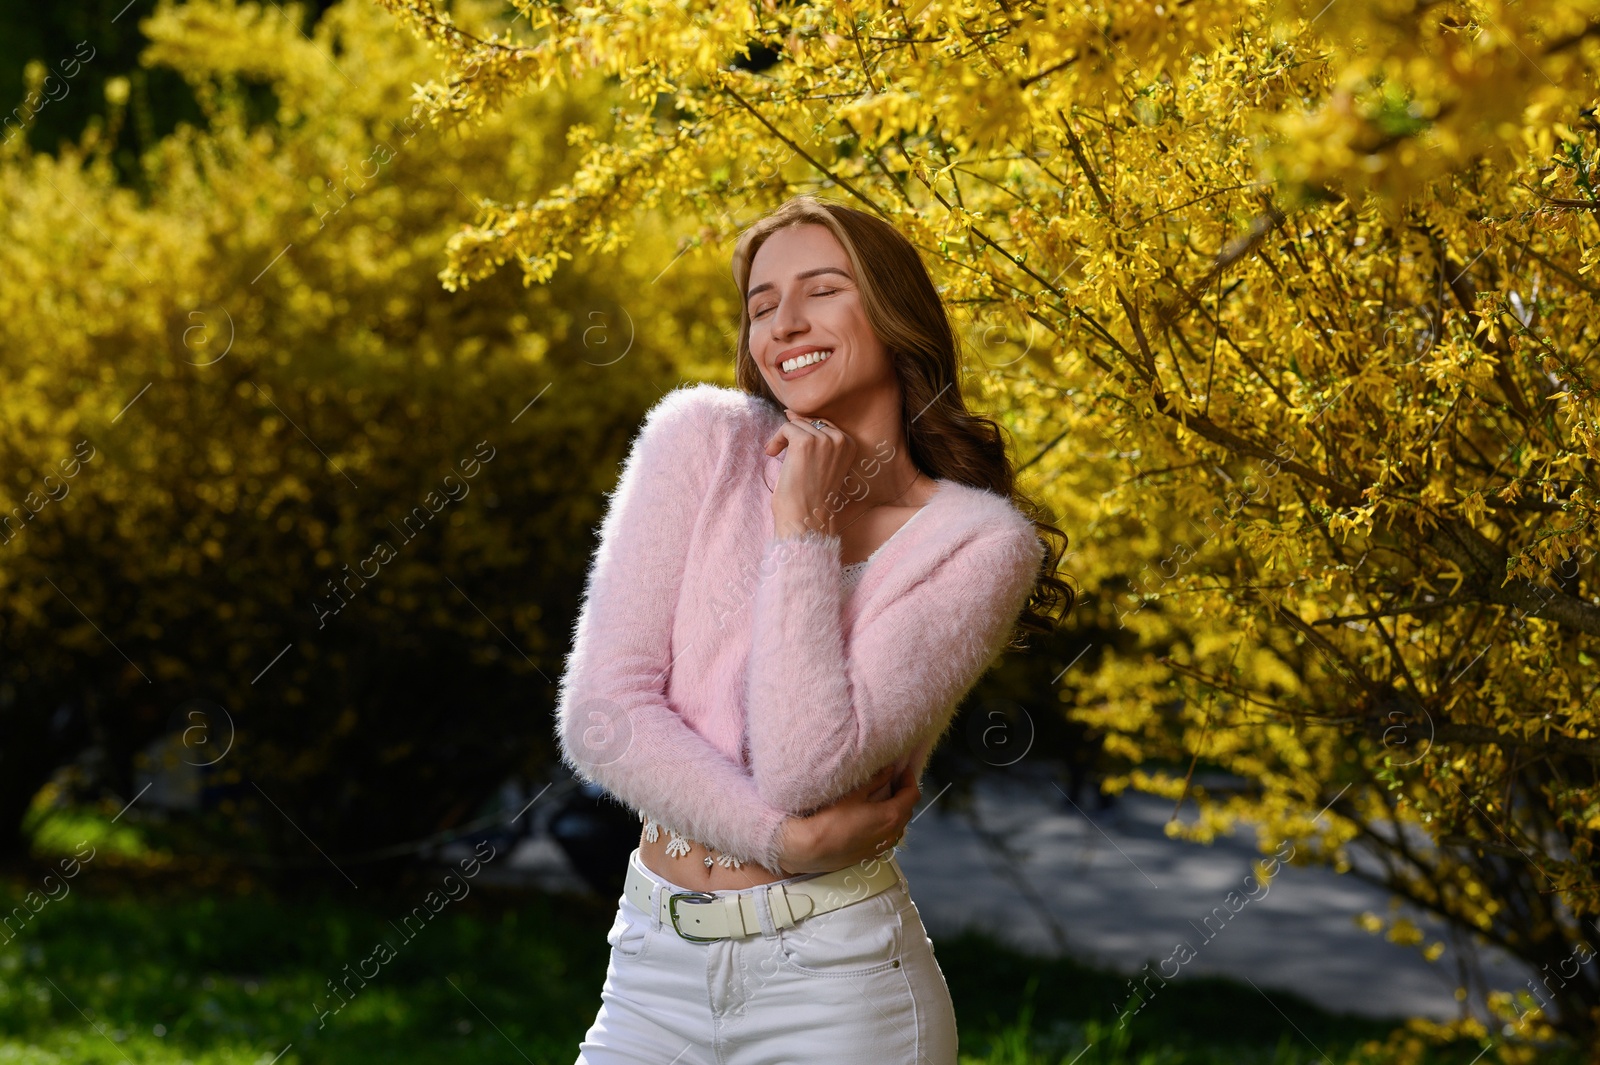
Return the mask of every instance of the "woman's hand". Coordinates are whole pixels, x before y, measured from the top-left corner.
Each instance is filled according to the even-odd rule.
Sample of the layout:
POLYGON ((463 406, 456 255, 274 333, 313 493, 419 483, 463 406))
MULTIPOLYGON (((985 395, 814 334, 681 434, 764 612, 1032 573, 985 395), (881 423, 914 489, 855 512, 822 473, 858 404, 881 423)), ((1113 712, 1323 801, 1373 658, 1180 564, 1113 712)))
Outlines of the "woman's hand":
POLYGON ((788 420, 770 439, 765 450, 768 455, 775 456, 787 449, 772 502, 776 536, 795 536, 810 528, 830 535, 836 532, 833 519, 848 500, 840 490, 856 459, 857 445, 852 437, 830 424, 820 429, 812 424, 812 420, 785 408, 788 420))
POLYGON ((892 778, 893 765, 884 767, 868 781, 806 818, 790 817, 781 829, 782 871, 785 875, 829 872, 882 856, 904 833, 921 793, 909 765, 898 778, 892 778), (871 798, 872 794, 891 784, 891 793, 880 799, 871 798))

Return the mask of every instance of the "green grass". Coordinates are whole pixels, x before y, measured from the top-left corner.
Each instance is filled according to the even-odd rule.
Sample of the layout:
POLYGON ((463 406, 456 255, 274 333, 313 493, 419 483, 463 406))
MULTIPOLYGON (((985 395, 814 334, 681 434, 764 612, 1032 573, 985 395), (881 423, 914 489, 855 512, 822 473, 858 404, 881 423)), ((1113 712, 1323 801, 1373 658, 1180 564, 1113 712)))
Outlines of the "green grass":
MULTIPOLYGON (((440 1062, 526 1063, 505 1037, 535 1062, 569 1062, 594 1011, 604 974, 609 906, 579 904, 576 917, 555 914, 551 899, 538 895, 490 898, 484 886, 446 908, 404 944, 385 916, 399 917, 438 883, 418 884, 402 900, 362 886, 370 911, 349 900, 285 900, 256 895, 189 897, 169 889, 138 895, 85 885, 92 872, 104 882, 108 869, 91 867, 78 877, 71 894, 43 906, 11 943, 0 943, 0 1063, 124 1062, 214 1065, 267 1062, 291 1043, 281 1065, 440 1062), (327 986, 386 937, 400 949, 339 1013, 319 1025, 319 1013, 337 1004, 327 986)), ((37 881, 17 879, 7 885, 10 905, 37 881)))
POLYGON ((48 815, 34 813, 23 825, 29 833, 36 852, 42 855, 68 856, 78 852, 80 844, 85 845, 82 853, 109 853, 129 858, 148 856, 149 850, 144 834, 131 823, 112 824, 106 814, 96 811, 62 809, 48 811, 48 815))
MULTIPOLYGON (((319 1014, 335 1003, 326 984, 369 955, 380 940, 402 943, 391 923, 439 885, 445 872, 416 872, 403 882, 300 899, 273 893, 239 872, 127 857, 117 845, 99 850, 72 881, 44 884, 58 857, 0 877, 1 915, 33 891, 38 912, 0 937, 0 1064, 81 1063, 187 1065, 365 1065, 392 1064, 570 1065, 598 1004, 608 954, 604 938, 616 903, 496 889, 479 882, 414 935, 338 1014, 319 1024, 319 1014)), ((957 1006, 963 1065, 1360 1065, 1378 1061, 1469 1065, 1484 1047, 1474 1041, 1413 1056, 1364 1052, 1362 1046, 1381 1042, 1402 1023, 1333 1015, 1291 994, 1271 990, 1271 1003, 1249 984, 1188 975, 1166 986, 1129 1024, 1117 1025, 1114 1010, 1127 996, 1126 978, 1069 960, 1028 957, 975 934, 937 940, 937 955, 957 1006)), ((1493 1049, 1478 1060, 1491 1065, 1501 1056, 1493 1049)), ((1541 1063, 1577 1059, 1543 1054, 1541 1063)))

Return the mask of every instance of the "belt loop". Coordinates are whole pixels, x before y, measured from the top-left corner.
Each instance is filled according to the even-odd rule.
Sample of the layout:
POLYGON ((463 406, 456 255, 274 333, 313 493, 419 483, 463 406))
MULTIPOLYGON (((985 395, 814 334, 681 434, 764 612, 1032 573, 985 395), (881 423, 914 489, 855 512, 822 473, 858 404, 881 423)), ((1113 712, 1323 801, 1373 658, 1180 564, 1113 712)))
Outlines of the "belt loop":
POLYGON ((726 894, 720 896, 728 924, 728 930, 730 938, 742 938, 746 933, 740 891, 730 891, 726 894))
POLYGON ((772 886, 764 885, 756 889, 753 893, 755 903, 763 937, 769 939, 776 937, 777 931, 770 908, 769 903, 772 886))
POLYGON ((774 926, 780 929, 785 929, 793 926, 797 923, 790 906, 786 885, 782 882, 769 887, 770 894, 766 895, 766 899, 770 905, 769 910, 774 926))
POLYGON ((653 931, 660 932, 662 928, 662 894, 664 887, 653 876, 650 880, 651 885, 650 898, 650 912, 653 931))

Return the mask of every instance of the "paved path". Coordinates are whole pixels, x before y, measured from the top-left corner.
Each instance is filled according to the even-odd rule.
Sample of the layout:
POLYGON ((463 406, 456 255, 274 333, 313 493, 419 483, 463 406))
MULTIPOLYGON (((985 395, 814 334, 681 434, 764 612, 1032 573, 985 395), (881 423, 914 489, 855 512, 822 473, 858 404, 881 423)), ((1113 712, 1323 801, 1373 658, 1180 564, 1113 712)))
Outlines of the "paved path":
MULTIPOLYGON (((1389 896, 1358 879, 1318 868, 1285 867, 1265 891, 1244 881, 1261 855, 1251 838, 1222 839, 1209 846, 1170 840, 1162 830, 1172 805, 1154 797, 1130 794, 1091 819, 1071 806, 1045 775, 1016 768, 1006 776, 985 779, 974 792, 977 824, 930 791, 898 854, 924 922, 935 939, 969 924, 981 926, 1028 951, 1061 952, 1131 974, 1148 962, 1172 958, 1180 942, 1193 952, 1178 974, 1223 974, 1250 980, 1264 990, 1291 989, 1329 1009, 1382 1016, 1415 1015, 1444 1020, 1460 1013, 1453 995, 1457 960, 1453 947, 1431 965, 1416 948, 1402 948, 1358 928, 1355 918, 1365 910, 1388 916, 1389 896), (1257 896, 1232 912, 1223 902, 1230 891, 1257 896), (1006 862, 985 839, 999 840, 1017 859, 1006 862)), ((519 845, 504 869, 548 889, 585 891, 552 840, 538 831, 519 845)), ((1497 951, 1485 950, 1476 959, 1491 987, 1522 987, 1529 973, 1497 951)), ((1439 922, 1410 910, 1409 915, 1434 939, 1452 942, 1439 922)))
MULTIPOLYGON (((1166 961, 1166 973, 1213 973, 1248 979, 1264 989, 1291 989, 1329 1009, 1383 1016, 1414 1015, 1443 1019, 1460 1014, 1454 994, 1457 959, 1451 948, 1435 963, 1359 928, 1355 918, 1366 910, 1387 917, 1390 897, 1379 888, 1326 869, 1285 866, 1265 889, 1247 878, 1262 855, 1251 836, 1202 845, 1169 839, 1162 830, 1173 806, 1155 797, 1131 794, 1092 819, 1075 810, 1049 782, 1017 776, 987 781, 975 792, 980 833, 963 817, 934 804, 913 824, 899 858, 931 936, 969 924, 981 925, 1026 949, 1063 948, 1077 957, 1130 973, 1149 961, 1166 961), (998 835, 1018 860, 1007 863, 983 840, 998 835), (1235 891, 1234 912, 1223 900, 1235 891)), ((1519 987, 1528 976, 1518 962, 1485 950, 1477 959, 1492 987, 1519 987)), ((1407 914, 1434 939, 1452 942, 1442 923, 1412 910, 1407 914)))

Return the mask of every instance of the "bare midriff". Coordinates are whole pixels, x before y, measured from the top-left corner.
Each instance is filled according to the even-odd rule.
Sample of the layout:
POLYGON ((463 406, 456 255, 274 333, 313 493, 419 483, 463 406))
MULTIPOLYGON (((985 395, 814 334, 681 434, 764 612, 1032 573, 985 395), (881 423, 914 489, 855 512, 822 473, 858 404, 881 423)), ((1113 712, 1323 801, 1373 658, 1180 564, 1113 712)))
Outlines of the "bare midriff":
POLYGON ((707 891, 743 889, 784 879, 786 875, 769 870, 753 862, 745 861, 737 868, 715 864, 718 853, 695 841, 689 840, 690 853, 681 855, 667 855, 666 849, 670 841, 666 832, 659 832, 656 842, 647 841, 642 829, 639 846, 640 860, 649 869, 669 881, 687 888, 707 891), (710 868, 704 863, 707 856, 714 859, 710 868))

